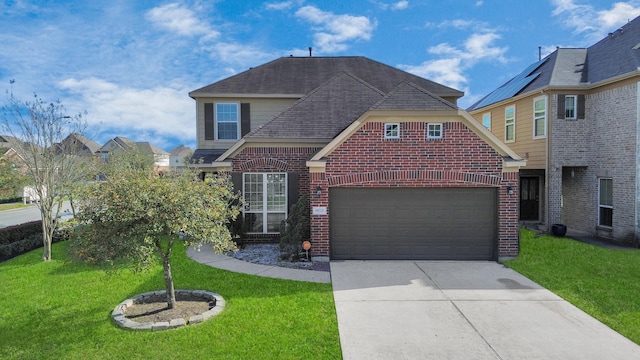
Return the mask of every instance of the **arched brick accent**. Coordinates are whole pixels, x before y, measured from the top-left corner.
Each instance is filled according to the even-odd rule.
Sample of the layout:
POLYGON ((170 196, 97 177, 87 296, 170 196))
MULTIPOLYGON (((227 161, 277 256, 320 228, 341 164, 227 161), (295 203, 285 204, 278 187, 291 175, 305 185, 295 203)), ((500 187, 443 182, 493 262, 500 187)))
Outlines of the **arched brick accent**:
POLYGON ((290 171, 290 167, 288 163, 284 161, 272 158, 260 158, 256 159, 252 159, 239 164, 240 171, 248 171, 252 169, 261 168, 269 168, 278 171, 290 171))
POLYGON ((327 178, 329 186, 360 185, 364 185, 368 184, 376 186, 380 186, 380 182, 383 181, 393 186, 424 186, 431 182, 435 185, 440 182, 444 182, 449 186, 453 183, 460 183, 460 185, 468 186, 472 185, 481 186, 499 186, 502 180, 500 176, 445 170, 395 170, 391 171, 385 171, 358 173, 331 177, 327 178))

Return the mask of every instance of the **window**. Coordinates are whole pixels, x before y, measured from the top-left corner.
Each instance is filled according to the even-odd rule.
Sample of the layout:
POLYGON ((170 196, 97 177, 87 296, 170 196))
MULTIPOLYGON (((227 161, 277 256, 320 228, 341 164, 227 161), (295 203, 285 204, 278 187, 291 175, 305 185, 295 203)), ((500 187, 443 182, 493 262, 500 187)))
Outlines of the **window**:
POLYGON ((545 137, 546 133, 546 97, 542 97, 540 98, 534 99, 534 116, 533 127, 534 125, 533 134, 534 138, 540 138, 545 137))
POLYGON ((443 137, 442 134, 442 124, 440 123, 431 123, 427 124, 427 139, 440 139, 443 137))
POLYGON ((218 140, 237 140, 239 137, 239 124, 238 126, 239 115, 238 104, 234 103, 216 103, 216 136, 218 140))
POLYGON ((510 106, 505 109, 505 141, 515 141, 515 106, 510 106))
POLYGON ((565 98, 564 108, 566 109, 564 111, 565 115, 565 119, 576 119, 576 114, 577 96, 575 95, 566 95, 565 98))
POLYGON ((384 138, 387 139, 399 139, 400 137, 400 128, 398 123, 387 123, 386 125, 385 123, 384 138))
POLYGON ((276 233, 280 232, 280 224, 286 218, 287 212, 287 178, 286 173, 245 173, 243 176, 243 193, 245 201, 244 220, 249 233, 276 233))
POLYGON ((483 114, 482 119, 482 123, 484 127, 490 130, 491 128, 491 114, 490 112, 488 113, 483 114))
POLYGON ((599 181, 599 204, 598 225, 606 227, 612 227, 613 213, 613 199, 612 192, 613 188, 612 179, 608 178, 600 178, 599 181))

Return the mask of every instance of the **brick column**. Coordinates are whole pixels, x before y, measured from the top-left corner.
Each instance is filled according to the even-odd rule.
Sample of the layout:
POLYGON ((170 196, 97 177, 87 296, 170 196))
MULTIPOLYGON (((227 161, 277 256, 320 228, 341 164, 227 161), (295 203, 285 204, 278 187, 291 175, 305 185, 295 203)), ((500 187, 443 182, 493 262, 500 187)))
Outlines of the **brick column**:
POLYGON ((330 255, 329 242, 329 223, 330 209, 328 209, 329 201, 329 187, 324 173, 310 173, 310 184, 309 193, 311 214, 310 215, 312 252, 313 256, 318 256, 327 257, 330 255), (327 208, 327 215, 313 215, 313 207, 323 207, 327 208), (319 186, 322 190, 320 195, 316 194, 319 186))

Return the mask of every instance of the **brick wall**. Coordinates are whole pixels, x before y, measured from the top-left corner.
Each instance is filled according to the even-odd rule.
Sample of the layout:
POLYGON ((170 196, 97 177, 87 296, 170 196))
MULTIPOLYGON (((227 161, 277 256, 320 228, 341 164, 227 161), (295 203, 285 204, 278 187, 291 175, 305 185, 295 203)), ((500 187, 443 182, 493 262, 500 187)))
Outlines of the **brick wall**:
POLYGON ((330 154, 326 160, 326 173, 310 173, 311 206, 328 206, 329 216, 319 215, 311 217, 312 239, 317 256, 328 256, 330 252, 329 241, 329 228, 330 206, 328 200, 330 187, 494 187, 499 188, 498 195, 498 250, 500 258, 517 256, 519 236, 518 223, 518 196, 519 176, 517 172, 502 173, 502 157, 461 122, 443 123, 443 139, 426 139, 426 123, 401 123, 400 139, 387 140, 383 136, 384 123, 371 122, 366 124, 330 154), (516 194, 510 196, 506 195, 506 186, 511 186, 516 194), (314 191, 319 185, 323 190, 321 195, 317 195, 314 191))
MULTIPOLYGON (((264 147, 250 147, 244 149, 233 158, 233 172, 293 172, 298 174, 298 183, 299 195, 303 195, 309 188, 309 173, 305 163, 315 153, 321 149, 317 148, 306 148, 276 147, 270 148, 264 147)), ((279 234, 248 234, 242 241, 255 243, 266 242, 275 242, 279 241, 279 234)))
MULTIPOLYGON (((572 229, 611 238, 623 242, 631 241, 635 238, 637 202, 636 198, 637 178, 637 120, 638 116, 637 101, 637 83, 633 83, 585 95, 585 119, 572 120, 556 119, 552 121, 552 154, 549 172, 549 223, 562 222, 572 229), (598 184, 601 177, 613 178, 613 227, 609 229, 598 226, 598 184)), ((550 114, 556 114, 557 96, 555 96, 550 114)))

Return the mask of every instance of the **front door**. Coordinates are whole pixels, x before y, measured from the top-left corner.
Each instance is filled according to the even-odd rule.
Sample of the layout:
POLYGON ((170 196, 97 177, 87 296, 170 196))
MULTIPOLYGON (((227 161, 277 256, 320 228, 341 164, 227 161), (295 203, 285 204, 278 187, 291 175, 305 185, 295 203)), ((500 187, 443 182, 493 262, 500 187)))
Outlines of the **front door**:
POLYGON ((539 220, 539 177, 521 177, 520 182, 520 220, 539 220))

